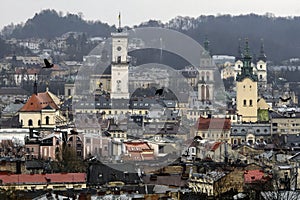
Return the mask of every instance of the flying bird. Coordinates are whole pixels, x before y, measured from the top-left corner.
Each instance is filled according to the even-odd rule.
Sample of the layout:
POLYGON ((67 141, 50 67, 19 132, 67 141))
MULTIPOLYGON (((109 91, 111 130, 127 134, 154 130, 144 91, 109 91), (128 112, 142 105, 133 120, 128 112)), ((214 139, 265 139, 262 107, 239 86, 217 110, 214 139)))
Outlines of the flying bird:
POLYGON ((286 102, 291 99, 291 97, 285 98, 285 99, 281 97, 280 96, 280 100, 283 102, 286 102))
POLYGON ((157 95, 161 96, 163 94, 164 88, 160 88, 162 89, 157 89, 155 93, 155 95, 157 95))
POLYGON ((41 67, 44 68, 51 68, 55 65, 52 63, 51 65, 50 62, 46 59, 44 59, 45 67, 41 67))

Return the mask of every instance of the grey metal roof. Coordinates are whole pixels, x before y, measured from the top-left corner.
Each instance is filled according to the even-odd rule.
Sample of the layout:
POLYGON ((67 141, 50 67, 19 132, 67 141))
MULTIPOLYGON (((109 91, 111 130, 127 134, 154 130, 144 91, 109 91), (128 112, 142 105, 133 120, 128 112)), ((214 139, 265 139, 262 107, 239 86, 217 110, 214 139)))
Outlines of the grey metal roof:
POLYGON ((269 124, 254 124, 250 123, 248 124, 232 124, 231 129, 231 136, 245 136, 250 133, 255 135, 256 136, 266 136, 271 135, 271 125, 269 124))

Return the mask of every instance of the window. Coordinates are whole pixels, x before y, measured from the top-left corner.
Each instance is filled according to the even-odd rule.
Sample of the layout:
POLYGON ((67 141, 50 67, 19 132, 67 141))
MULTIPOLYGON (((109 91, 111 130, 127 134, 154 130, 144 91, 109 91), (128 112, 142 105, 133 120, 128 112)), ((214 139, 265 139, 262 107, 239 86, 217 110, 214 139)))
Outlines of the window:
POLYGON ((246 100, 243 100, 243 106, 246 106, 246 100))
POLYGON ((253 105, 252 102, 253 104, 252 100, 249 100, 249 106, 253 106, 253 105))
POLYGON ((121 56, 118 56, 117 59, 117 63, 121 63, 121 56))
POLYGON ((28 126, 33 126, 33 122, 32 119, 29 119, 28 122, 28 126))
POLYGON ((49 121, 50 117, 48 116, 46 116, 46 125, 49 125, 49 121))
POLYGON ((38 120, 38 126, 41 126, 41 120, 38 120))
POLYGON ((263 77, 261 74, 260 76, 259 76, 261 80, 263 77))
POLYGON ((71 96, 71 89, 68 89, 68 96, 71 96))

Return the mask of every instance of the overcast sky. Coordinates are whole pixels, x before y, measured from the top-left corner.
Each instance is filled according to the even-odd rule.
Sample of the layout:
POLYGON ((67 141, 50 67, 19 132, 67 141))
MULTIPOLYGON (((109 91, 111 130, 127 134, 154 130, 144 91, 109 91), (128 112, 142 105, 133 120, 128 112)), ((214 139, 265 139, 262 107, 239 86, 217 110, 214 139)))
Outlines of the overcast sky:
POLYGON ((54 9, 58 11, 63 11, 64 14, 68 12, 73 13, 77 13, 82 12, 84 19, 94 20, 98 20, 109 23, 111 25, 117 23, 118 12, 120 11, 122 15, 122 23, 130 26, 139 24, 150 19, 157 19, 165 22, 174 17, 179 16, 187 16, 196 17, 203 14, 204 15, 210 14, 214 15, 221 14, 231 14, 235 15, 244 14, 255 13, 259 14, 272 13, 278 16, 300 16, 300 4, 299 0, 1 0, 0 13, 0 28, 11 23, 11 22, 16 23, 25 22, 28 18, 32 18, 35 13, 39 13, 42 9, 54 9))

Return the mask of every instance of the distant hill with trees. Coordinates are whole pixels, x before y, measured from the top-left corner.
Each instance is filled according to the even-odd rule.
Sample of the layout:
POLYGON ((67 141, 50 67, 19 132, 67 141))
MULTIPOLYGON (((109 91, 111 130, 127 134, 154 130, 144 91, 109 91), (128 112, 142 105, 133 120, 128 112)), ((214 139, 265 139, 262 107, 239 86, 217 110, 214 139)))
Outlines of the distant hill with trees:
POLYGON ((14 25, 12 24, 8 26, 3 28, 2 33, 4 36, 17 38, 21 39, 28 38, 40 38, 51 39, 60 36, 65 33, 70 32, 82 32, 86 33, 90 36, 100 36, 104 37, 109 36, 111 32, 115 30, 114 26, 110 26, 106 24, 99 21, 89 21, 83 20, 81 15, 68 13, 69 14, 64 15, 60 12, 53 10, 48 9, 35 14, 33 18, 27 20, 25 24, 14 25))
MULTIPOLYGON (((253 54, 259 55, 261 39, 264 39, 265 50, 269 60, 279 62, 294 57, 299 57, 300 47, 300 17, 276 17, 271 14, 260 15, 253 14, 234 16, 229 15, 207 16, 202 15, 196 18, 186 17, 176 17, 168 22, 164 23, 154 20, 150 20, 132 28, 145 27, 162 27, 169 28, 183 32, 202 44, 206 36, 210 41, 210 47, 212 54, 219 54, 236 55, 237 51, 239 38, 243 39, 248 38, 250 42, 250 47, 253 54)), ((115 26, 111 26, 99 21, 85 21, 80 14, 69 14, 64 15, 60 12, 53 10, 44 10, 22 24, 14 25, 12 24, 3 28, 2 33, 5 38, 43 38, 50 39, 71 31, 82 32, 86 33, 88 37, 95 36, 109 37, 111 32, 116 30, 115 26)))

